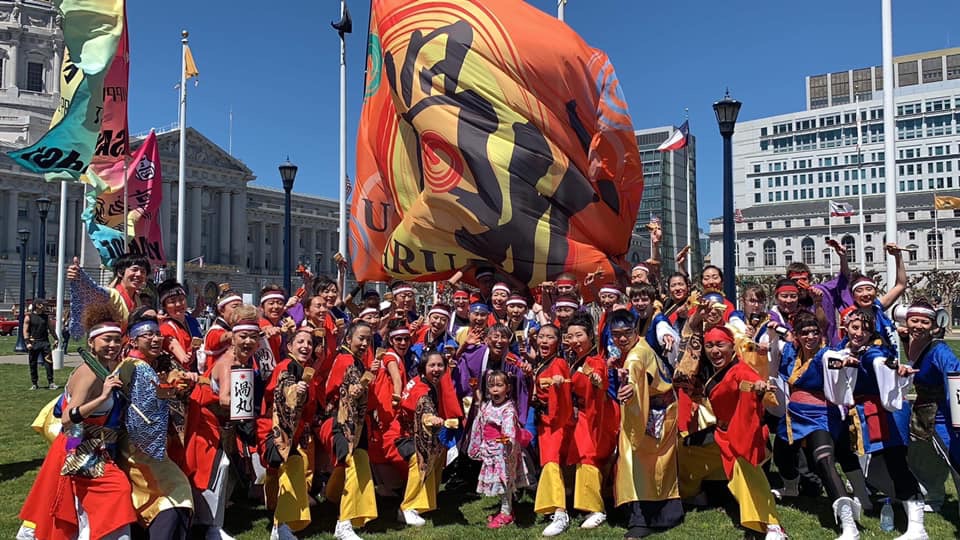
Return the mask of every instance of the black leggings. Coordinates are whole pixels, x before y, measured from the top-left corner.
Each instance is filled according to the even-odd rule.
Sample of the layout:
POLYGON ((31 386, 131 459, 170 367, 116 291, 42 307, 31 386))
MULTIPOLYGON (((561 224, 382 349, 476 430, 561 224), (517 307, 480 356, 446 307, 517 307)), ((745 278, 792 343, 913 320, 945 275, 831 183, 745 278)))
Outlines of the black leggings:
MULTIPOLYGON (((809 434, 803 439, 807 462, 815 471, 831 499, 835 499, 847 496, 845 486, 836 469, 836 463, 834 455, 834 441, 828 431, 818 430, 809 434)), ((774 461, 782 477, 791 479, 799 477, 798 463, 801 441, 795 441, 792 445, 777 436, 774 443, 774 461)))
POLYGON ((907 460, 907 454, 908 446, 888 447, 871 455, 871 469, 876 466, 881 466, 885 468, 893 483, 894 497, 899 500, 904 501, 920 497, 921 493, 918 481, 909 468, 907 460))

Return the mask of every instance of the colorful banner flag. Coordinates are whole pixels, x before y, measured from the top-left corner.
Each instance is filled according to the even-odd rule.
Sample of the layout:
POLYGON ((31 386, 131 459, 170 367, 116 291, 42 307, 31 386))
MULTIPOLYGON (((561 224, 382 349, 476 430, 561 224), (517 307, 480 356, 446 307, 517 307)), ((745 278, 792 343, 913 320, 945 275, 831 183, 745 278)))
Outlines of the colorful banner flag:
POLYGON ((602 268, 609 277, 621 271, 643 190, 642 167, 629 113, 614 69, 604 52, 589 47, 572 29, 526 3, 508 0, 412 2, 399 0, 373 0, 370 22, 365 100, 358 133, 357 172, 351 208, 351 261, 358 280, 412 279, 429 280, 443 278, 479 259, 491 262, 524 283, 535 284, 566 270, 582 276, 602 268), (550 46, 544 46, 544 36, 550 36, 550 46))
MULTIPOLYGON (((100 253, 102 263, 109 268, 116 258, 127 252, 145 254, 153 265, 160 266, 166 263, 158 214, 162 197, 162 177, 156 136, 152 131, 134 155, 127 168, 127 210, 126 231, 124 231, 124 190, 122 181, 118 189, 109 188, 102 192, 90 191, 87 195, 87 206, 82 216, 94 245, 100 253), (124 232, 129 241, 125 243, 124 232)), ((122 175, 123 160, 118 162, 122 175)))
POLYGON ((194 77, 199 77, 199 72, 192 55, 189 45, 184 45, 184 57, 185 79, 188 80, 194 77))
POLYGON ((935 195, 934 200, 936 210, 960 210, 960 197, 952 196, 935 195))
POLYGON ((52 120, 50 130, 38 141, 29 147, 7 153, 21 167, 36 173, 44 173, 47 181, 76 180, 86 171, 97 148, 105 94, 104 80, 115 54, 124 25, 124 0, 60 0, 55 3, 62 13, 65 51, 61 74, 61 100, 52 120))

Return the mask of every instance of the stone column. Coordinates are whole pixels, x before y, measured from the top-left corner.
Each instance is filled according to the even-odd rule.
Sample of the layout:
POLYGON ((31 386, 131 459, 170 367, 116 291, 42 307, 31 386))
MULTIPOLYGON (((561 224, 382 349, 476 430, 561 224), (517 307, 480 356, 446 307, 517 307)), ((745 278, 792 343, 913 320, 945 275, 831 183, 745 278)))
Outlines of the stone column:
POLYGON ((187 258, 192 259, 203 255, 202 236, 202 217, 203 213, 202 190, 202 186, 191 186, 189 189, 189 231, 190 237, 188 245, 189 246, 187 258))
POLYGON ((230 264, 230 259, 231 249, 230 242, 232 221, 231 216, 231 193, 228 189, 220 192, 220 215, 218 216, 220 227, 219 257, 218 264, 230 264))
POLYGON ((310 227, 305 227, 302 232, 303 236, 305 239, 303 251, 305 262, 315 273, 316 252, 314 244, 315 244, 315 231, 310 227))
POLYGON ((18 230, 18 213, 19 209, 18 202, 18 192, 14 190, 8 190, 6 193, 7 198, 6 229, 6 251, 11 259, 15 258, 17 247, 19 245, 18 230))
POLYGON ((60 40, 55 40, 52 45, 53 47, 53 69, 52 84, 50 90, 53 94, 59 94, 60 90, 62 66, 62 54, 63 44, 60 40))
POLYGON ((231 258, 234 264, 246 270, 246 261, 250 253, 248 238, 248 226, 246 216, 246 194, 245 190, 241 190, 233 194, 232 201, 232 214, 233 222, 232 229, 233 233, 231 258))
POLYGON ((259 273, 263 273, 266 248, 266 228, 264 220, 256 223, 256 233, 253 238, 255 249, 254 248, 255 258, 253 268, 259 273))
POLYGON ((172 211, 171 190, 172 181, 163 180, 162 185, 162 198, 160 208, 160 223, 163 246, 167 261, 172 263, 176 261, 176 248, 171 249, 172 243, 172 236, 170 224, 172 211))
POLYGON ((11 30, 11 40, 9 50, 8 69, 7 73, 9 77, 6 87, 19 87, 18 72, 19 58, 20 30, 11 30))

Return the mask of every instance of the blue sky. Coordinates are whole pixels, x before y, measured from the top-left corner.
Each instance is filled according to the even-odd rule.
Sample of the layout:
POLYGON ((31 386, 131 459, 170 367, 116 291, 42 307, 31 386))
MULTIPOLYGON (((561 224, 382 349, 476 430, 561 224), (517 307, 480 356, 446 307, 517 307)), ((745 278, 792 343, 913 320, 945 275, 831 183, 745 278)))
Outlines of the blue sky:
MULTIPOLYGON (((741 121, 804 109, 804 76, 881 64, 880 0, 807 0, 802 2, 769 0, 673 0, 569 0, 565 20, 590 44, 606 51, 616 67, 636 128, 682 123, 685 108, 689 108, 691 131, 697 136, 700 224, 721 213, 719 190, 722 173, 721 145, 712 106, 729 86, 732 96, 743 102, 741 121)), ((180 56, 180 29, 189 29, 191 47, 201 74, 199 86, 189 85, 187 123, 226 149, 228 145, 228 111, 233 108, 233 154, 255 171, 257 184, 280 188, 277 166, 287 156, 300 167, 294 191, 336 198, 338 166, 338 78, 339 38, 328 24, 339 17, 339 0, 208 1, 166 0, 162 2, 128 2, 131 60, 129 119, 131 132, 138 133, 176 123, 180 56)), ((960 3, 956 0, 899 0, 894 2, 894 55, 899 55, 960 45, 960 3)), ((348 37, 348 173, 353 177, 355 134, 361 106, 368 0, 348 0, 354 22, 354 33, 348 37)), ((546 13, 556 14, 556 0, 530 1, 546 13)))

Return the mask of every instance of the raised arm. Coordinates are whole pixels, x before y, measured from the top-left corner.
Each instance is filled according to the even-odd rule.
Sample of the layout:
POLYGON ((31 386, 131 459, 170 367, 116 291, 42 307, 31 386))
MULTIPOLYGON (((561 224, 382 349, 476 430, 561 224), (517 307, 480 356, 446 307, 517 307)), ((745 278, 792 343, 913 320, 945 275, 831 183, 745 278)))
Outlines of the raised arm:
POLYGON ((896 279, 895 283, 880 300, 883 309, 886 310, 896 302, 906 289, 907 279, 905 264, 903 260, 903 251, 896 243, 889 243, 885 245, 886 252, 894 257, 897 265, 896 279))

